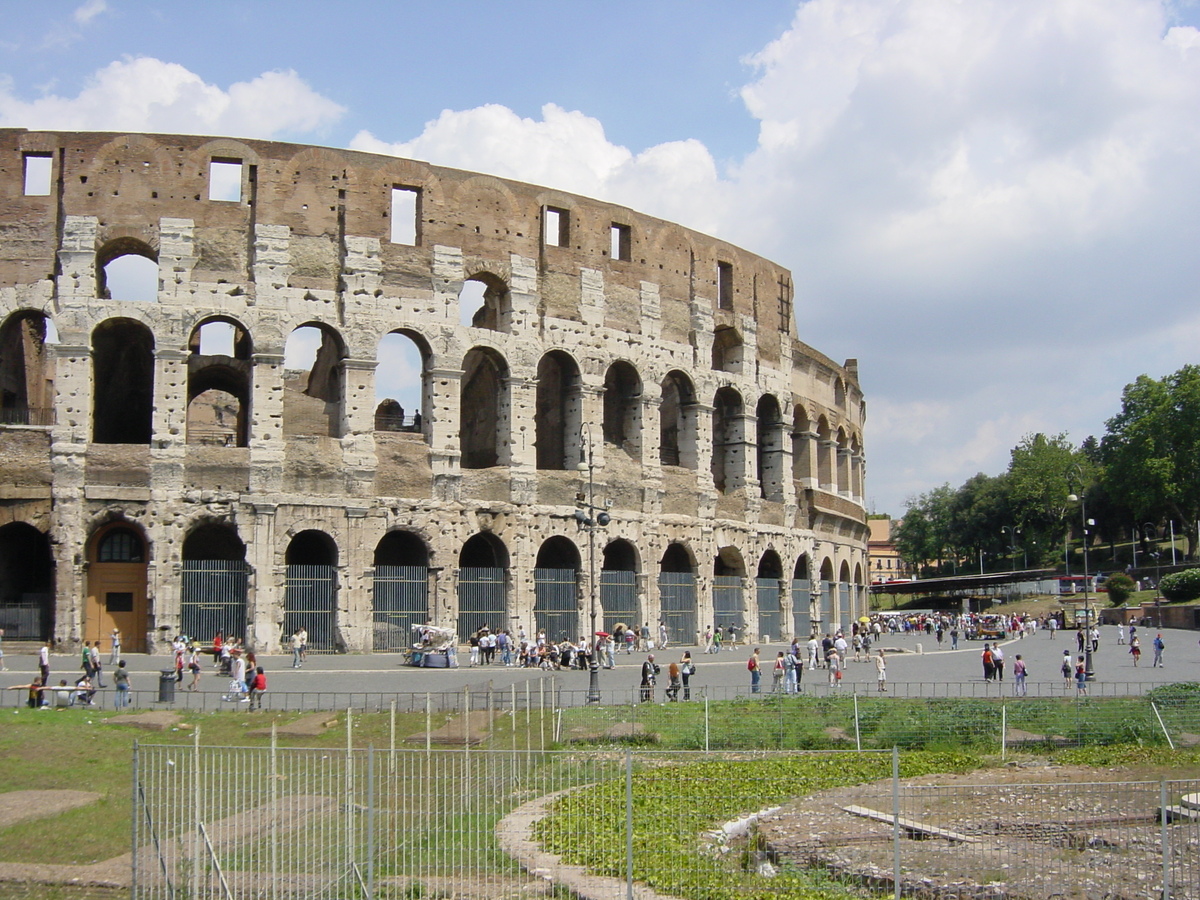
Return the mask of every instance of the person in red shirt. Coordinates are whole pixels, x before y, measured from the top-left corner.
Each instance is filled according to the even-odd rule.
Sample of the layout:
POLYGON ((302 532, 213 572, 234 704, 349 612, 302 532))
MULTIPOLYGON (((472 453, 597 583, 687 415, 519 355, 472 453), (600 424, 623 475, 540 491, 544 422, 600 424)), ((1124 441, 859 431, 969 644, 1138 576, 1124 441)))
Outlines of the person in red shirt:
POLYGON ((261 709, 262 697, 267 688, 267 679, 263 667, 258 666, 255 671, 250 690, 251 709, 261 709))

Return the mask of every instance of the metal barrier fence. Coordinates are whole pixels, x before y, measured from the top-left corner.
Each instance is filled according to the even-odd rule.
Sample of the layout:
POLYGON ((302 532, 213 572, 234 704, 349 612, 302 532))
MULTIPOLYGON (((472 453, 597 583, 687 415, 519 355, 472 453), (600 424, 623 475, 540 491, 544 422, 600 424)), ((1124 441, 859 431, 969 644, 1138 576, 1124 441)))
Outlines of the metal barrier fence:
POLYGON ((514 898, 548 894, 546 884, 591 900, 633 900, 635 885, 691 900, 828 895, 820 887, 867 887, 899 897, 1158 897, 1174 900, 1200 897, 1200 781, 1071 783, 1058 771, 946 774, 954 760, 886 753, 829 754, 597 752, 483 751, 467 746, 452 751, 203 747, 198 740, 191 746, 140 745, 135 751, 133 779, 133 900, 197 898, 514 898))

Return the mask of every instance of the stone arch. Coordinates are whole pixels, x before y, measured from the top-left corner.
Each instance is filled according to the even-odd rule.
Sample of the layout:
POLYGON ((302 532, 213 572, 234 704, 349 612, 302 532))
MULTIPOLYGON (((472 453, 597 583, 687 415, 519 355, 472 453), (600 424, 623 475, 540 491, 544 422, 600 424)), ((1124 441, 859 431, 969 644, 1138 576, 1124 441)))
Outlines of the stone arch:
POLYGON ((839 427, 836 434, 836 489, 839 494, 848 495, 852 493, 852 485, 850 435, 843 427, 839 427))
POLYGON ((155 344, 153 335, 148 327, 132 319, 115 318, 102 321, 92 333, 93 442, 105 444, 150 444, 154 402, 155 344))
POLYGON ((617 360, 606 371, 603 404, 603 435, 605 442, 619 447, 631 456, 636 458, 641 444, 641 406, 642 382, 635 367, 627 361, 617 360))
POLYGON ((148 243, 135 237, 123 236, 114 238, 103 244, 97 252, 95 269, 97 281, 96 296, 107 299, 144 301, 156 301, 159 287, 158 254, 148 243))
POLYGON ((25 522, 10 522, 0 527, 0 628, 4 628, 4 638, 9 641, 47 640, 53 636, 55 620, 55 564, 48 534, 25 522))
POLYGON ((727 628, 731 625, 739 635, 746 635, 746 626, 744 584, 747 573, 747 566, 739 548, 727 545, 720 548, 714 558, 712 572, 713 611, 715 626, 727 628))
POLYGON ((338 581, 337 577, 338 547, 333 537, 321 530, 309 529, 292 534, 284 555, 286 567, 283 632, 284 639, 302 629, 308 633, 307 648, 315 652, 333 652, 343 647, 338 634, 337 605, 338 581))
POLYGON ((508 596, 509 551, 503 541, 491 532, 478 532, 465 541, 459 553, 457 585, 458 607, 457 631, 463 639, 485 628, 495 631, 505 628, 510 618, 508 596))
POLYGON ((833 561, 827 555, 822 561, 820 568, 820 584, 819 619, 820 627, 829 632, 836 628, 836 606, 837 600, 833 561))
POLYGON ((619 622, 631 629, 643 619, 643 613, 639 601, 638 577, 641 567, 641 561, 636 546, 625 538, 616 538, 605 544, 599 578, 599 600, 603 614, 602 623, 603 629, 611 633, 619 622))
POLYGON ((377 403, 374 426, 376 431, 397 431, 423 433, 427 422, 432 390, 429 373, 432 351, 425 337, 412 329, 397 328, 380 338, 377 353, 378 364, 375 381, 377 403))
POLYGON ((572 468, 580 461, 580 431, 582 424, 582 382, 579 367, 573 357, 561 350, 552 350, 542 356, 537 368, 535 423, 536 466, 540 470, 563 470, 572 468))
POLYGON ((109 638, 114 628, 122 634, 122 647, 131 652, 145 651, 150 624, 147 581, 149 550, 144 531, 136 524, 123 519, 115 519, 95 529, 88 542, 87 597, 84 610, 83 639, 93 641, 109 638))
POLYGON ((570 539, 560 535, 547 538, 538 549, 534 573, 534 629, 545 633, 547 640, 557 642, 569 637, 573 640, 581 631, 579 611, 579 574, 581 561, 579 549, 570 539))
POLYGON ((834 456, 836 452, 836 446, 831 428, 828 419, 822 414, 817 421, 816 437, 817 445, 817 484, 821 490, 836 492, 836 476, 834 456))
POLYGON ((792 572, 791 597, 793 629, 795 636, 804 639, 813 633, 819 618, 819 611, 814 618, 813 600, 813 575, 811 559, 806 552, 798 556, 792 572))
POLYGON ((210 642, 219 632, 224 639, 247 636, 249 632, 248 597, 250 571, 245 559, 246 547, 232 523, 205 521, 197 524, 187 535, 182 544, 180 629, 183 633, 204 643, 210 642))
POLYGON ((187 444, 248 447, 253 374, 253 346, 248 332, 237 320, 224 316, 210 316, 197 323, 189 339, 188 377, 187 444))
POLYGON ((765 393, 759 400, 756 411, 756 476, 759 483, 761 497, 781 503, 784 496, 784 426, 780 404, 774 396, 765 393))
POLYGON ((783 565, 778 553, 772 548, 767 548, 758 561, 755 589, 758 631, 764 643, 786 638, 783 615, 782 598, 783 565))
POLYGON ((510 380, 509 369, 504 359, 496 350, 485 347, 474 347, 465 355, 460 393, 460 436, 461 466, 465 469, 486 468, 509 463, 509 449, 507 429, 510 413, 510 380))
POLYGON ((851 570, 848 562, 844 560, 840 564, 838 576, 838 614, 837 623, 839 629, 849 636, 853 622, 853 584, 851 580, 851 570))
POLYGON ((460 324, 472 327, 507 333, 511 331, 512 321, 512 305, 510 288, 504 279, 490 271, 481 271, 471 275, 465 279, 459 293, 460 324))
POLYGON ((669 639, 679 643, 694 643, 698 637, 698 615, 697 562, 690 548, 677 540, 667 545, 659 564, 658 581, 660 608, 660 619, 667 629, 669 639))
POLYGON ((711 471, 715 487, 721 493, 731 492, 742 486, 741 467, 745 450, 743 408, 742 397, 736 389, 726 386, 718 389, 714 399, 712 434, 711 471))
POLYGON ((792 478, 806 487, 810 485, 813 477, 813 439, 812 424, 807 411, 802 404, 797 403, 793 409, 791 440, 792 444, 792 478))
POLYGON ((344 341, 337 331, 325 323, 310 321, 297 326, 289 335, 285 349, 284 398, 284 435, 311 435, 341 437, 344 431, 345 375, 344 361, 348 355, 344 341))
POLYGON ((372 602, 372 650, 394 652, 413 646, 414 626, 421 626, 429 617, 428 579, 430 552, 425 540, 414 532, 397 529, 386 532, 375 547, 373 561, 372 602))
POLYGON ((10 314, 0 326, 0 425, 52 425, 54 421, 54 386, 55 370, 54 355, 46 350, 52 339, 53 321, 41 311, 23 310, 10 314))
POLYGON ((673 370, 667 374, 662 384, 662 398, 660 404, 660 461, 662 465, 680 466, 694 470, 697 465, 697 410, 696 393, 692 380, 682 371, 673 370))
POLYGON ((714 371, 734 373, 739 373, 743 371, 744 342, 740 332, 732 326, 720 326, 715 329, 713 337, 711 366, 714 371))

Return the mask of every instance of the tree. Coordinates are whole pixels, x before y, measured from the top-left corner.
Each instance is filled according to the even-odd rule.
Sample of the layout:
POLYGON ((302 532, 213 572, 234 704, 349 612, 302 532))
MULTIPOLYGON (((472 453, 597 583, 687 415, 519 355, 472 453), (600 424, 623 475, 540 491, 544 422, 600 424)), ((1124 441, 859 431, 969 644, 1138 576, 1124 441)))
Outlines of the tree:
POLYGON ((1123 391, 1121 412, 1106 423, 1107 432, 1101 442, 1101 454, 1105 469, 1104 479, 1112 496, 1122 498, 1139 519, 1163 517, 1175 520, 1188 541, 1188 557, 1196 558, 1196 522, 1200 512, 1200 366, 1188 365, 1158 381, 1143 374, 1123 391))
POLYGON ((910 498, 907 503, 907 510, 894 535, 898 552, 913 568, 928 567, 936 561, 959 559, 958 544, 953 535, 952 522, 955 491, 946 484, 914 498, 910 498))
POLYGON ((1068 517, 1072 509, 1068 496, 1072 493, 1083 496, 1096 482, 1097 468, 1084 452, 1075 448, 1063 433, 1052 437, 1038 433, 1026 436, 1011 452, 1008 480, 1009 497, 1017 523, 1028 537, 1038 540, 1040 546, 1048 546, 1060 540, 1073 522, 1068 517))

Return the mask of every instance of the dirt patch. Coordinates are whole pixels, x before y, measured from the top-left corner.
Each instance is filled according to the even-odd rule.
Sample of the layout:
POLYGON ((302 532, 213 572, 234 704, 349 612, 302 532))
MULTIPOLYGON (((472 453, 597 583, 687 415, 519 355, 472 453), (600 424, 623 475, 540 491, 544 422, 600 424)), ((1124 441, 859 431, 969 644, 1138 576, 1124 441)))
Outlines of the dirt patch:
POLYGON ((143 712, 120 714, 104 720, 105 724, 120 725, 135 727, 151 731, 165 731, 175 727, 192 727, 188 725, 183 725, 181 717, 178 713, 166 710, 152 710, 143 712))
MULTIPOLYGON (((1156 782, 1132 782, 1143 773, 1037 764, 967 774, 930 776, 901 782, 900 841, 902 891, 929 898, 972 897, 1039 898, 1146 897, 1159 896, 1162 866, 1161 786, 1156 782)), ((819 792, 761 817, 758 822, 758 845, 774 865, 822 867, 850 881, 891 892, 894 852, 892 781, 819 792)), ((1194 821, 1178 820, 1166 827, 1173 864, 1173 897, 1200 898, 1200 828, 1194 821)), ((1179 803, 1178 786, 1168 790, 1168 805, 1179 803)))
POLYGON ((93 803, 101 799, 101 794, 93 792, 70 790, 23 790, 0 794, 0 821, 9 826, 28 820, 52 816, 75 808, 93 803))
MULTIPOLYGON (((338 718, 327 713, 318 713, 304 716, 293 721, 275 725, 276 736, 301 737, 309 737, 321 735, 330 728, 338 725, 338 718)), ((272 731, 271 726, 255 728, 247 733, 251 736, 260 737, 269 737, 272 731)))
POLYGON ((453 717, 443 726, 430 732, 421 732, 408 736, 404 741, 411 744, 424 744, 427 740, 432 744, 441 746, 452 745, 481 744, 490 734, 493 717, 493 713, 486 711, 475 711, 453 717))

